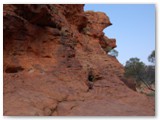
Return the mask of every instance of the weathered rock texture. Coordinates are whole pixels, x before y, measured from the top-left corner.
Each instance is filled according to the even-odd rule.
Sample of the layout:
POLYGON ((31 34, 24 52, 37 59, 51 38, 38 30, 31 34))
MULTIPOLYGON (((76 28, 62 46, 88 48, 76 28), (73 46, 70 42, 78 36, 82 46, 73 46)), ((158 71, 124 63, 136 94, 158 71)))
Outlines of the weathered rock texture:
POLYGON ((39 115, 54 116, 82 116, 101 115, 110 116, 125 115, 130 116, 145 115, 149 116, 154 115, 154 105, 152 101, 144 95, 135 92, 127 87, 121 80, 123 73, 123 66, 113 57, 106 54, 109 50, 117 46, 115 39, 109 39, 108 37, 104 36, 103 29, 111 25, 108 16, 103 13, 90 11, 86 12, 83 9, 84 5, 24 5, 18 4, 20 5, 13 4, 15 5, 4 5, 3 17, 4 21, 3 29, 4 33, 4 52, 4 115, 10 116, 15 116, 19 115, 24 116, 28 115, 33 116, 39 115), (88 89, 88 73, 92 70, 92 76, 94 79, 93 89, 88 89))

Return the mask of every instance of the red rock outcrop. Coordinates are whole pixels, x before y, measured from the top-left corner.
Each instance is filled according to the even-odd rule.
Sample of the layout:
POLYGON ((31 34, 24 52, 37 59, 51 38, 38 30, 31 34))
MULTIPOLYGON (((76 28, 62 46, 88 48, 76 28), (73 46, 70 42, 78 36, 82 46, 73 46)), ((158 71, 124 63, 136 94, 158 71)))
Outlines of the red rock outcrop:
POLYGON ((11 116, 15 116, 19 115, 24 116, 28 115, 32 116, 41 115, 52 116, 77 115, 82 116, 101 115, 112 116, 123 115, 130 116, 145 115, 149 116, 154 115, 154 104, 149 98, 130 89, 121 81, 124 72, 123 67, 115 58, 108 55, 107 53, 109 49, 113 49, 116 45, 115 39, 109 39, 108 37, 104 36, 103 29, 111 24, 108 16, 100 12, 91 12, 93 11, 84 12, 83 7, 84 5, 32 5, 26 4, 28 5, 10 5, 4 5, 3 17, 4 21, 3 29, 4 33, 4 57, 4 73, 3 71, 4 79, 4 115, 11 116), (91 76, 94 80, 94 84, 92 89, 88 89, 88 75, 92 69, 92 74, 91 76))

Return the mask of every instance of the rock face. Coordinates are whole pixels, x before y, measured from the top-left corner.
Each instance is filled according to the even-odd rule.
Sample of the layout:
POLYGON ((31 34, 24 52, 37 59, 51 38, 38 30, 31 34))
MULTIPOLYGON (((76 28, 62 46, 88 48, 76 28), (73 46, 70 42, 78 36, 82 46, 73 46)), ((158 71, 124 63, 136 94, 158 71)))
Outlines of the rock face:
POLYGON ((4 6, 3 16, 4 22, 3 28, 4 36, 4 69, 3 73, 4 77, 4 115, 11 116, 29 116, 45 115, 48 116, 86 116, 99 115, 112 116, 123 115, 130 116, 145 115, 149 116, 154 115, 154 104, 149 98, 130 89, 121 81, 124 72, 123 67, 115 58, 106 54, 109 50, 116 47, 116 39, 110 39, 106 36, 104 36, 103 29, 111 25, 108 16, 103 13, 89 11, 85 13, 83 9, 84 5, 28 5, 30 4, 24 5, 10 5, 8 4, 4 6), (92 89, 88 89, 91 82, 93 84, 92 89))

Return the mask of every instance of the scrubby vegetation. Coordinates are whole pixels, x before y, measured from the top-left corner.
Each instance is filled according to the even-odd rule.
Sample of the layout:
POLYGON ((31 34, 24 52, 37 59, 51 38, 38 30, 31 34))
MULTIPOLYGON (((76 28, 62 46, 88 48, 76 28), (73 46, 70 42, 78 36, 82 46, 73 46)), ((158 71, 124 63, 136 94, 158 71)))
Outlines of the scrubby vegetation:
MULTIPOLYGON (((150 62, 154 64, 150 65, 145 65, 142 61, 141 62, 139 58, 131 58, 126 62, 125 67, 125 72, 124 76, 127 78, 132 78, 133 82, 137 83, 136 84, 136 88, 141 89, 143 87, 144 89, 144 86, 148 89, 154 92, 155 90, 153 86, 155 86, 155 51, 154 51, 149 55, 148 60, 150 62)), ((142 90, 141 92, 143 92, 142 90)))
POLYGON ((108 54, 115 57, 118 57, 118 51, 114 49, 113 49, 111 50, 110 50, 108 54))

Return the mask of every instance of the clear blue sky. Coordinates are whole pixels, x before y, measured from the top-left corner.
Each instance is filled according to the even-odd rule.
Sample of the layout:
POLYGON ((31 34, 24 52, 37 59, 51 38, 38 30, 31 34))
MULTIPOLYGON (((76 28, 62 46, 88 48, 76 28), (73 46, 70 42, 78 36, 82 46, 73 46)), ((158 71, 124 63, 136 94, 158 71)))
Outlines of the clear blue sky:
POLYGON ((117 42, 117 46, 116 50, 119 52, 118 59, 122 64, 123 64, 132 57, 137 57, 146 64, 150 64, 147 59, 150 54, 151 54, 152 50, 155 50, 155 5, 153 4, 86 4, 84 8, 85 12, 87 10, 100 11, 106 13, 107 16, 109 16, 110 20, 113 25, 108 27, 104 31, 106 36, 110 38, 116 38, 117 42))

